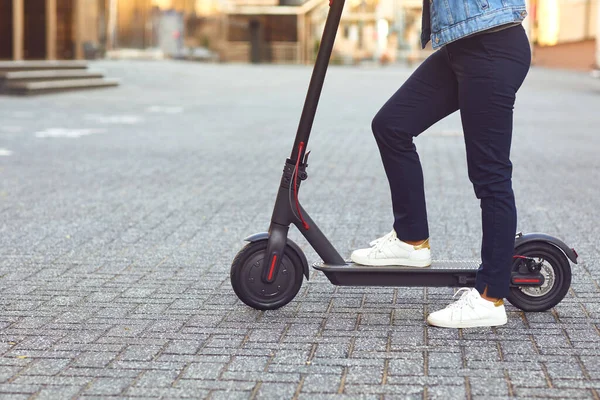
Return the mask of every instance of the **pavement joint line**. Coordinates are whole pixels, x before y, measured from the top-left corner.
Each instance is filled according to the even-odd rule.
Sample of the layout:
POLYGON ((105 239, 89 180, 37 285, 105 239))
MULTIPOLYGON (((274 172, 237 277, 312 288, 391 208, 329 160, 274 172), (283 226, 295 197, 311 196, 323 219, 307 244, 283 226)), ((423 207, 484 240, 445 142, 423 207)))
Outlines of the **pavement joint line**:
POLYGON ((297 400, 298 399, 304 383, 305 379, 305 374, 301 374, 301 376, 300 380, 297 385, 296 390, 293 396, 293 400, 297 400))
POLYGON ((145 370, 147 371, 141 370, 130 383, 126 386, 121 389, 120 395, 123 395, 138 382, 145 373, 149 371, 145 370))
POLYGON ((590 314, 586 308, 582 303, 578 303, 580 307, 584 313, 586 317, 586 318, 591 319, 591 315, 590 314))
POLYGON ((461 356, 462 367, 463 369, 467 369, 467 365, 466 352, 464 344, 464 332, 462 328, 459 328, 458 331, 459 341, 459 345, 461 356))
POLYGON ((388 374, 389 362, 390 361, 387 357, 384 361, 384 367, 382 375, 381 384, 382 385, 386 385, 387 383, 388 374))
POLYGON ((465 389, 466 395, 467 400, 472 400, 471 388, 470 384, 470 380, 468 376, 465 376, 464 381, 465 385, 465 389))
POLYGON ((306 362, 304 363, 309 365, 311 364, 314 357, 317 349, 318 347, 318 342, 316 342, 312 344, 310 352, 306 362))
POLYGON ((266 311, 262 310, 258 312, 255 319, 255 322, 260 322, 260 320, 264 317, 265 313, 265 312, 266 311))
POLYGON ((343 394, 345 391, 345 383, 347 375, 348 369, 347 365, 343 370, 342 375, 338 389, 337 394, 343 394))
POLYGON ((572 342, 566 330, 561 321, 557 312, 555 308, 551 309, 551 313, 554 318, 556 322, 557 326, 560 326, 561 331, 567 342, 572 349, 574 347, 572 342))
POLYGON ((263 372, 268 372, 268 370, 270 366, 276 355, 276 353, 272 352, 271 352, 268 359, 266 364, 264 368, 263 367, 263 372))
POLYGON ((361 322, 362 317, 362 313, 360 312, 358 312, 356 316, 355 323, 353 330, 355 332, 357 332, 361 322))
MULTIPOLYGON (((504 356, 501 345, 500 341, 497 340, 496 342, 496 346, 497 350, 500 360, 501 361, 505 361, 504 356)), ((496 335, 497 333, 494 327, 493 329, 492 329, 496 335)))
POLYGON ((236 358, 236 355, 231 355, 229 361, 225 363, 225 364, 222 368, 218 376, 217 380, 223 380, 223 376, 226 371, 236 358))
POLYGON ((424 328, 424 343, 425 347, 422 354, 423 354, 423 366, 424 376, 429 376, 429 352, 428 347, 429 349, 428 334, 428 328, 426 325, 424 328))
POLYGON ((191 362, 187 362, 182 369, 171 383, 170 387, 173 388, 177 387, 177 385, 182 378, 185 374, 191 365, 192 364, 191 362))
POLYGON ((573 357, 575 358, 586 380, 590 381, 591 379, 589 372, 585 366, 585 365, 581 359, 581 356, 579 355, 574 355, 573 357))
MULTIPOLYGON (((585 264, 584 262, 581 266, 587 274, 589 278, 594 284, 595 285, 597 290, 600 290, 600 285, 596 279, 595 279, 593 274, 591 274, 591 273, 585 264)), ((572 289, 571 287, 570 289, 572 289)))
POLYGON ((278 341, 278 344, 282 344, 291 326, 291 323, 286 323, 278 341))
MULTIPOLYGON (((231 310, 227 311, 227 312, 223 317, 217 324, 217 327, 220 327, 221 324, 225 322, 226 322, 229 317, 234 311, 233 307, 231 310)), ((259 314, 260 315, 264 314, 264 311, 260 311, 259 314)), ((237 300, 237 302, 240 302, 240 300, 237 300)))
POLYGON ((356 336, 352 336, 350 340, 350 341, 346 358, 352 358, 354 349, 355 347, 356 336))
POLYGON ((514 393, 514 389, 508 373, 508 371, 505 367, 505 369, 503 369, 503 373, 505 380, 507 384, 508 392, 509 397, 512 398, 515 396, 514 393))
POLYGON ((152 357, 152 361, 156 361, 163 353, 168 347, 172 341, 173 340, 167 340, 163 346, 161 346, 161 347, 157 353, 152 357))
POLYGON ((123 355, 131 345, 130 344, 126 344, 118 353, 105 367, 106 368, 112 368, 114 363, 120 361, 123 355))
POLYGON ((552 389, 554 387, 550 376, 549 375, 545 362, 541 362, 539 363, 544 374, 548 387, 552 389))
POLYGON ((322 335, 329 318, 332 307, 333 309, 334 297, 332 297, 329 302, 325 315, 322 319, 320 326, 316 335, 317 339, 318 338, 322 337, 322 335))
POLYGON ((249 397, 249 400, 251 400, 255 399, 259 391, 262 384, 262 381, 258 381, 255 385, 249 397))
POLYGON ((80 389, 73 397, 73 398, 77 399, 81 398, 82 394, 86 391, 93 386, 93 384, 100 378, 92 378, 89 382, 80 389))
MULTIPOLYGON (((296 305, 293 313, 293 317, 295 318, 297 317, 301 307, 302 304, 299 300, 296 305)), ((304 298, 306 296, 302 295, 300 297, 304 298)), ((306 284, 307 288, 305 289, 308 289, 308 284, 307 286, 306 284)))

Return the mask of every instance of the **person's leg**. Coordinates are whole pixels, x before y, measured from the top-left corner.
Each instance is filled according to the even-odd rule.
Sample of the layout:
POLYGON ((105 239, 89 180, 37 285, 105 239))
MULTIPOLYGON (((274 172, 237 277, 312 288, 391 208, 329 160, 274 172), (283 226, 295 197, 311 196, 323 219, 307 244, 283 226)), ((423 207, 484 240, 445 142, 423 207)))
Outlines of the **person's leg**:
POLYGON ((476 289, 490 298, 501 299, 508 296, 517 223, 517 214, 512 186, 512 165, 510 158, 513 122, 513 111, 516 95, 529 70, 531 58, 529 43, 522 25, 490 34, 477 36, 449 46, 450 59, 458 80, 459 92, 459 102, 466 146, 469 176, 475 192, 481 203, 483 235, 481 253, 482 263, 477 276, 476 289))
POLYGON ((429 238, 422 167, 412 139, 435 123, 458 109, 458 97, 456 77, 450 67, 447 52, 443 49, 436 52, 426 59, 392 97, 384 105, 373 120, 372 129, 382 157, 383 165, 390 185, 394 217, 394 230, 401 241, 422 241, 429 238))

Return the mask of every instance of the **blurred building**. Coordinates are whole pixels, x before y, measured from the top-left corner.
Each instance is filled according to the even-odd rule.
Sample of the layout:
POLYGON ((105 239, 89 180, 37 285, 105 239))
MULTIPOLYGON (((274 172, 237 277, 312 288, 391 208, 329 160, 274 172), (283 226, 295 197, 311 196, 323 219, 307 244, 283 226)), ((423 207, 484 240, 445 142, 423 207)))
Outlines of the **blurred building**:
POLYGON ((591 70, 596 64, 596 49, 597 39, 600 35, 598 0, 529 0, 529 34, 534 47, 534 65, 584 70, 591 70))
POLYGON ((96 0, 0 0, 0 59, 9 60, 38 59, 72 59, 83 58, 86 50, 86 44, 98 43, 98 25, 99 11, 103 6, 96 0))
MULTIPOLYGON (((226 19, 225 39, 221 49, 224 59, 231 61, 268 62, 279 63, 309 63, 315 59, 329 8, 328 0, 229 0, 223 11, 226 19)), ((351 63, 363 60, 374 60, 382 58, 395 58, 397 45, 397 34, 391 30, 398 9, 402 7, 401 0, 347 0, 333 52, 333 62, 351 63)), ((410 4, 418 2, 420 8, 421 0, 416 0, 410 4)))
POLYGON ((229 0, 223 10, 224 16, 224 39, 220 49, 221 56, 225 61, 244 62, 301 63, 310 59, 315 47, 315 39, 313 33, 317 25, 321 25, 324 21, 328 7, 327 1, 319 0, 229 0))
MULTIPOLYGON (((77 59, 112 49, 158 49, 168 55, 175 55, 188 48, 202 47, 219 54, 222 60, 234 62, 308 63, 314 61, 329 8, 328 0, 0 0, 0 59, 77 59)), ((423 59, 431 53, 431 48, 420 50, 420 32, 422 0, 346 0, 333 55, 333 62, 352 63, 364 60, 390 61, 423 59)), ((541 65, 588 69, 600 62, 600 44, 596 39, 600 30, 600 0, 528 0, 529 16, 525 22, 534 50, 534 63, 541 65)))

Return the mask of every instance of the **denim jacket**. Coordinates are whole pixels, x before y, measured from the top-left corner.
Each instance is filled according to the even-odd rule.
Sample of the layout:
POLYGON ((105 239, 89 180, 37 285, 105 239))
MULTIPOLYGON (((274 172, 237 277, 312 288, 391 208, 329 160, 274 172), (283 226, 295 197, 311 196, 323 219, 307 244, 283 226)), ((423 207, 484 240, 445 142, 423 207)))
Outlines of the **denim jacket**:
POLYGON ((502 25, 512 23, 521 22, 527 15, 525 0, 423 0, 423 14, 421 42, 423 49, 431 39, 434 50, 446 44, 466 36, 502 25))

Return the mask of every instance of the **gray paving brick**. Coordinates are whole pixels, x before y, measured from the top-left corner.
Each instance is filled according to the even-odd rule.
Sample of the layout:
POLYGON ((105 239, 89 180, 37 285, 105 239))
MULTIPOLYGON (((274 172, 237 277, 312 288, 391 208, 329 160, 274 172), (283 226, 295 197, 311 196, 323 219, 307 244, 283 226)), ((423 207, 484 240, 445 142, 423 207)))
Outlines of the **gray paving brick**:
POLYGON ((509 392, 508 381, 504 378, 492 378, 478 377, 469 379, 470 392, 473 395, 490 396, 505 397, 509 396, 509 392))
POLYGON ((161 351, 161 346, 145 346, 131 345, 120 355, 119 359, 125 361, 133 361, 138 360, 145 361, 149 361, 153 360, 156 355, 161 351))
POLYGON ((433 387, 428 387, 427 396, 433 399, 441 399, 456 398, 454 399, 463 398, 467 398, 467 392, 464 386, 431 386, 433 387))
POLYGON ((424 373, 424 365, 422 359, 392 359, 389 363, 389 375, 420 375, 424 373))
POLYGON ((220 373, 225 369, 226 365, 225 363, 221 364, 217 363, 208 363, 204 362, 202 363, 192 363, 186 368, 182 378, 189 379, 217 379, 220 373))
POLYGON ((56 376, 34 375, 21 375, 17 377, 11 382, 17 385, 29 385, 33 386, 40 385, 62 385, 69 386, 73 385, 77 386, 81 386, 85 385, 93 379, 92 377, 78 376, 56 376))
POLYGON ((25 375, 55 375, 61 372, 65 367, 71 363, 72 359, 44 359, 33 362, 23 373, 25 375))
POLYGON ((243 400, 248 399, 251 395, 252 391, 239 391, 231 390, 224 391, 219 390, 211 392, 211 399, 227 400, 231 399, 238 400, 243 400))
POLYGON ((336 375, 327 375, 313 374, 315 375, 310 375, 305 378, 302 388, 302 393, 338 393, 341 384, 341 380, 342 376, 336 375))
POLYGON ((298 382, 290 383, 284 383, 262 382, 256 395, 257 399, 271 400, 276 400, 286 398, 293 398, 298 386, 298 382))
POLYGON ((156 388, 154 387, 171 387, 177 378, 180 374, 181 370, 173 370, 169 371, 161 370, 150 370, 148 371, 144 371, 140 378, 135 381, 135 386, 156 388))
POLYGON ((579 389, 551 389, 547 388, 543 389, 539 388, 518 388, 514 390, 517 397, 557 398, 574 398, 593 399, 592 394, 589 390, 579 389))
POLYGON ((76 396, 85 386, 65 386, 55 387, 49 386, 43 388, 39 391, 35 397, 37 399, 50 400, 59 399, 72 398, 76 396))
POLYGON ((85 390, 85 395, 99 395, 103 396, 118 395, 122 394, 123 391, 133 383, 132 378, 97 378, 92 384, 92 385, 85 390))
POLYGON ((430 352, 429 355, 429 366, 432 368, 461 368, 463 365, 462 355, 459 353, 452 353, 434 352, 430 352))
POLYGON ((182 379, 177 382, 176 387, 183 389, 188 389, 192 388, 205 389, 227 391, 251 391, 254 387, 255 383, 253 382, 224 381, 210 380, 196 380, 182 379))

